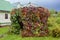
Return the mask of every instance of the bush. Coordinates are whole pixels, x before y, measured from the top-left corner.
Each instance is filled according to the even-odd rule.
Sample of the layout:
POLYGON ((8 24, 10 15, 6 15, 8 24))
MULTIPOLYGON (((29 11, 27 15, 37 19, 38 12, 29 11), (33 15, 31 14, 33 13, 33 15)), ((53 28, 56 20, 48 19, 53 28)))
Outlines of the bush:
POLYGON ((21 22, 21 18, 19 16, 19 12, 18 14, 19 10, 18 12, 16 8, 16 11, 13 11, 16 13, 11 13, 14 15, 11 15, 11 20, 12 22, 11 27, 12 25, 11 30, 11 32, 15 34, 19 34, 22 27, 21 24, 23 24, 19 22, 21 22))
POLYGON ((58 28, 56 28, 52 30, 52 36, 55 37, 60 37, 60 29, 58 28))
POLYGON ((56 21, 57 24, 60 24, 60 19, 59 17, 56 21))
POLYGON ((11 32, 15 34, 19 34, 20 32, 20 28, 19 24, 13 24, 11 30, 11 32))

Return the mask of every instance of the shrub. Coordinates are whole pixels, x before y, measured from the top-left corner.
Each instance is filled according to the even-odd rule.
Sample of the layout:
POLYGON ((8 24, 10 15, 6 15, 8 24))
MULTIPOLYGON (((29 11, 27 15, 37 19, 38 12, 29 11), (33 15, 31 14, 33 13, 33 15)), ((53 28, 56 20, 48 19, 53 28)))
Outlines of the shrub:
POLYGON ((15 11, 13 11, 13 13, 12 13, 13 15, 11 15, 11 21, 12 21, 12 24, 11 25, 12 27, 11 27, 11 32, 15 34, 19 34, 20 33, 20 31, 22 28, 23 25, 22 25, 21 18, 19 17, 19 11, 17 11, 17 9, 15 11), (14 13, 15 12, 15 13, 14 13))
POLYGON ((52 36, 55 37, 60 37, 60 29, 58 28, 56 28, 52 30, 52 36))
POLYGON ((60 19, 59 17, 56 21, 56 23, 60 24, 60 19))

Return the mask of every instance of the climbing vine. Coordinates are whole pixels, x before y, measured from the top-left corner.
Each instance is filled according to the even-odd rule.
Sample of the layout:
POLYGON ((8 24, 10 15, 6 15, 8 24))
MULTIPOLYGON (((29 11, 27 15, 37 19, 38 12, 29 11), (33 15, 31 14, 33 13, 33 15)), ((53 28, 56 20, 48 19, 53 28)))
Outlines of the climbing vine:
POLYGON ((28 37, 29 35, 29 37, 32 36, 47 36, 48 32, 47 22, 48 20, 49 14, 50 16, 48 9, 41 7, 25 7, 21 8, 12 10, 11 14, 12 28, 12 32, 19 34, 21 30, 22 37, 23 36, 27 37, 26 36, 28 37))

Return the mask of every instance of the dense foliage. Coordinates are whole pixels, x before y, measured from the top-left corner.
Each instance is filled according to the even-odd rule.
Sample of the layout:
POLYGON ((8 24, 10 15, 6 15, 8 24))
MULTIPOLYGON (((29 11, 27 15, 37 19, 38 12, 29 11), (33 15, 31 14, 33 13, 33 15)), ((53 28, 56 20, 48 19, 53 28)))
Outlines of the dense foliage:
POLYGON ((47 36, 48 32, 47 22, 48 20, 49 14, 50 16, 48 9, 46 9, 42 7, 23 7, 25 8, 16 9, 12 10, 11 14, 12 28, 12 32, 17 33, 19 33, 21 28, 22 31, 22 33, 21 31, 23 37, 24 36, 47 36))

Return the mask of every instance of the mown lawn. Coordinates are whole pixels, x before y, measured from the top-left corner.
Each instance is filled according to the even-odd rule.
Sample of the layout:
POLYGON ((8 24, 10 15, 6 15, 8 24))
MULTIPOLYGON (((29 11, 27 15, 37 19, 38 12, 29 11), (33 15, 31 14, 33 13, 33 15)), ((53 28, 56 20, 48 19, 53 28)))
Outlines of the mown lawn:
POLYGON ((60 38, 56 38, 50 37, 27 37, 23 38, 19 36, 15 35, 7 35, 6 37, 0 38, 0 40, 60 40, 60 38))
POLYGON ((6 33, 9 29, 9 27, 1 27, 0 30, 0 34, 2 34, 6 33))

